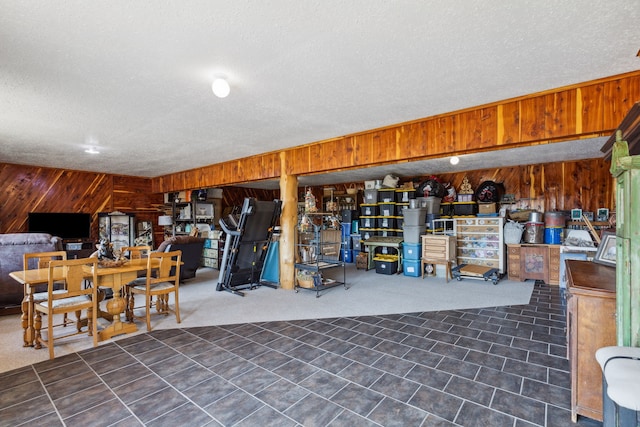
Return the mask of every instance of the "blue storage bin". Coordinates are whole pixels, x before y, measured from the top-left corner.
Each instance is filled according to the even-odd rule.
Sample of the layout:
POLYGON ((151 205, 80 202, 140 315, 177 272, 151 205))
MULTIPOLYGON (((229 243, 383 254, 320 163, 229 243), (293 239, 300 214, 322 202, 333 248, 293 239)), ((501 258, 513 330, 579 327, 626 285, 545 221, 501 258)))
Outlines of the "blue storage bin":
POLYGON ((408 260, 421 260, 421 253, 422 245, 420 244, 404 243, 402 244, 403 254, 403 259, 408 260))
POLYGON ((351 222, 345 222, 341 223, 341 234, 344 241, 344 238, 350 236, 351 234, 351 222))
POLYGON ((342 249, 341 251, 342 255, 341 257, 343 262, 348 263, 353 263, 353 251, 350 249, 342 249))
POLYGON ((403 259, 403 273, 405 276, 416 277, 421 277, 421 260, 413 260, 403 259))

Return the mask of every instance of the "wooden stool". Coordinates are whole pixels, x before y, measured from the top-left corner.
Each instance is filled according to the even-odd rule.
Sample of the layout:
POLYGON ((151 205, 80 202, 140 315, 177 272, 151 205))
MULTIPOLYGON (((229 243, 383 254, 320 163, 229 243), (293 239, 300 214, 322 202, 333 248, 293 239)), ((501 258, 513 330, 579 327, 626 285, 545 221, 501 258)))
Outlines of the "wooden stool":
POLYGON ((451 265, 451 261, 443 260, 433 260, 422 258, 421 261, 422 277, 424 280, 425 265, 429 264, 438 265, 445 265, 445 277, 447 284, 450 278, 451 280, 452 278, 451 265))

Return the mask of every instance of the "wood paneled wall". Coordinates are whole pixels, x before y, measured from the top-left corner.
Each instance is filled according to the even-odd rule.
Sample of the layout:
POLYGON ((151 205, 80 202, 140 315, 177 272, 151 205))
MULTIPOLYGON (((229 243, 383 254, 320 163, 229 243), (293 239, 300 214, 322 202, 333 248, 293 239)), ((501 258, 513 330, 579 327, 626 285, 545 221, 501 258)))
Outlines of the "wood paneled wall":
MULTIPOLYGON (((157 217, 163 209, 163 194, 150 192, 151 184, 149 179, 9 164, 0 164, 0 193, 3 197, 0 206, 0 233, 27 232, 27 214, 32 211, 47 212, 86 212, 92 214, 92 238, 97 238, 98 232, 97 221, 98 213, 117 210, 128 213, 135 213, 137 220, 153 221, 154 229, 154 242, 157 247, 163 238, 162 230, 157 225, 157 217)), ((520 207, 537 209, 541 211, 580 208, 586 211, 594 211, 603 206, 615 211, 615 183, 609 171, 609 162, 602 159, 589 160, 471 171, 461 173, 437 175, 444 182, 450 182, 457 190, 466 176, 474 189, 481 183, 487 180, 504 183, 506 193, 512 193, 520 202, 520 207)), ((271 200, 280 197, 279 190, 258 190, 239 187, 224 187, 222 209, 241 205, 245 197, 255 197, 260 200, 271 200)), ((335 184, 336 191, 346 191, 348 184, 335 184)), ((428 177, 424 176, 410 179, 417 185, 428 177)), ((315 187, 314 192, 320 199, 323 193, 322 187, 315 187)), ((359 181, 356 186, 363 186, 359 181)))
MULTIPOLYGON (((607 78, 450 113, 283 150, 287 174, 301 175, 339 170, 346 170, 405 161, 420 160, 452 155, 531 145, 546 144, 576 139, 610 135, 636 101, 640 100, 640 71, 607 78)), ((164 192, 231 185, 239 183, 278 178, 280 174, 280 153, 273 152, 212 165, 206 167, 154 178, 152 183, 154 191, 164 192)))
POLYGON ((151 221, 154 225, 154 240, 157 246, 162 240, 162 232, 157 225, 157 219, 164 195, 157 193, 151 193, 151 179, 77 171, 0 163, 0 192, 2 199, 0 206, 0 233, 26 232, 28 228, 28 212, 80 212, 92 214, 92 239, 98 239, 98 213, 117 211, 128 213, 134 213, 138 221, 151 221))
MULTIPOLYGON (((516 207, 524 209, 534 209, 542 212, 552 210, 569 210, 576 208, 595 212, 599 208, 605 207, 615 212, 615 182, 609 171, 610 162, 603 159, 592 159, 580 161, 563 162, 479 170, 455 173, 440 174, 436 176, 444 183, 450 183, 458 191, 465 176, 474 190, 485 181, 493 181, 504 185, 506 193, 513 194, 518 201, 516 207)), ((426 175, 400 180, 401 184, 411 181, 416 187, 430 176, 426 175)), ((351 183, 332 185, 339 192, 345 192, 351 183)), ((312 187, 313 193, 320 198, 323 194, 322 187, 312 187)), ((360 188, 364 184, 359 182, 355 185, 360 188)), ((300 187, 299 194, 304 191, 300 187)))

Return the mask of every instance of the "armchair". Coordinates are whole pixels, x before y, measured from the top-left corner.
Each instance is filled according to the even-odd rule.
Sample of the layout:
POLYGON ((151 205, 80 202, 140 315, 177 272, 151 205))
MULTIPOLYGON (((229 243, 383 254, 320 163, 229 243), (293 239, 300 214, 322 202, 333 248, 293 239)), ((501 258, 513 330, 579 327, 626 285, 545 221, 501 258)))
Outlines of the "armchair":
POLYGON ((200 237, 192 236, 176 236, 166 240, 159 245, 157 252, 166 252, 180 250, 182 253, 182 264, 180 270, 180 282, 183 282, 188 279, 194 278, 197 270, 201 265, 205 239, 200 237))

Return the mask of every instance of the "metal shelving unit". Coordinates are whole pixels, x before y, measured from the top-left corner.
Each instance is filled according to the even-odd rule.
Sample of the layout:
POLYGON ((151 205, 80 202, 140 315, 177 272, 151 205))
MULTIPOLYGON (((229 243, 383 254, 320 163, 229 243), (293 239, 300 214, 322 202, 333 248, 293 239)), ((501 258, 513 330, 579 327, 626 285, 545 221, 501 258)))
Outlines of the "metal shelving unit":
MULTIPOLYGON (((322 230, 321 227, 316 225, 312 233, 300 233, 297 245, 300 256, 302 261, 295 263, 296 274, 295 287, 295 291, 298 292, 300 288, 312 290, 316 291, 316 297, 320 297, 320 292, 327 289, 342 285, 347 289, 346 280, 346 267, 345 262, 340 260, 340 255, 343 251, 343 243, 340 234, 340 230, 322 230), (303 287, 298 284, 297 276, 300 271, 310 272, 313 279, 313 285, 310 287, 303 287), (342 280, 325 277, 324 272, 337 268, 342 268, 342 280), (336 239, 324 240, 327 234, 326 231, 336 231, 336 239)), ((331 213, 319 213, 308 213, 305 215, 314 216, 331 216, 331 213)))

